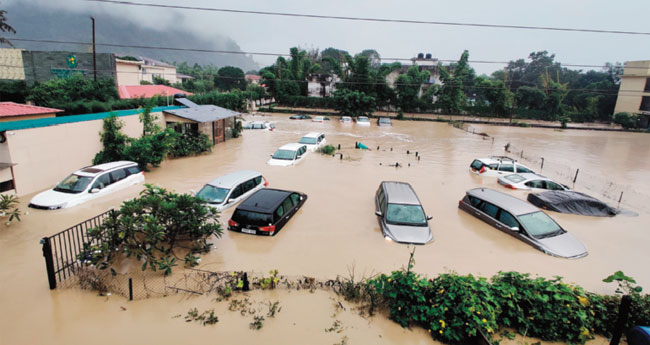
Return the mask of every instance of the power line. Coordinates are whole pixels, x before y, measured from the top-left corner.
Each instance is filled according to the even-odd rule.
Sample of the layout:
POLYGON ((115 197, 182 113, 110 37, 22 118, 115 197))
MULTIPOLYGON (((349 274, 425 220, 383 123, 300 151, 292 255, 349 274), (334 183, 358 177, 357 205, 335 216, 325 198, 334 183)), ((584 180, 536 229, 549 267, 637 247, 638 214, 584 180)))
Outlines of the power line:
POLYGON ((583 28, 569 28, 557 27, 535 26, 511 25, 499 24, 471 23, 434 21, 382 18, 360 17, 336 16, 313 14, 307 14, 283 12, 256 11, 250 10, 241 10, 221 8, 202 7, 173 5, 167 5, 151 3, 138 3, 129 1, 107 0, 83 0, 89 2, 94 2, 133 6, 165 8, 172 9, 190 10, 247 14, 292 17, 297 17, 321 19, 328 19, 354 21, 361 21, 387 23, 416 24, 454 26, 462 26, 488 28, 515 29, 536 30, 568 32, 576 32, 608 34, 643 35, 650 36, 650 32, 593 29, 583 28))
MULTIPOLYGON (((237 51, 193 48, 162 47, 156 46, 134 45, 103 43, 96 43, 97 46, 101 46, 117 48, 125 48, 146 49, 157 50, 180 51, 185 51, 205 53, 233 54, 240 55, 254 55, 267 56, 290 57, 290 54, 266 52, 237 51)), ((70 41, 43 39, 17 38, 12 38, 12 41, 28 42, 53 44, 90 45, 92 42, 70 41)), ((608 65, 568 64, 559 63, 561 66, 570 67, 595 68, 606 69, 608 65)), ((468 63, 487 64, 499 64, 508 65, 510 61, 469 60, 468 60, 468 63)), ((400 61, 413 61, 414 58, 383 57, 379 60, 400 61)), ((456 62, 459 60, 449 59, 435 59, 441 62, 456 62)), ((642 69, 647 70, 647 67, 639 67, 631 66, 625 68, 632 69, 642 69)))

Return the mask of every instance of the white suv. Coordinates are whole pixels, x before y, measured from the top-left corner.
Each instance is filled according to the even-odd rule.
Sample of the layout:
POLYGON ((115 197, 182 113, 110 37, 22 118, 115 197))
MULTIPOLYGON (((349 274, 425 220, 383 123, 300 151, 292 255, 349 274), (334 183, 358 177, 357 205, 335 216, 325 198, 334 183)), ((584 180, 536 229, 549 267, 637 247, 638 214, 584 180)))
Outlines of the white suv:
POLYGON ((481 176, 495 177, 515 173, 535 173, 531 169, 519 163, 515 160, 509 157, 503 156, 492 156, 488 158, 475 159, 470 166, 470 171, 481 176))
POLYGON ((217 178, 207 183, 196 195, 198 197, 206 201, 220 212, 234 205, 240 201, 245 199, 254 192, 269 185, 268 182, 259 172, 248 170, 244 170, 231 173, 217 178))
POLYGON ((128 161, 117 161, 83 168, 68 176, 53 188, 37 195, 30 202, 29 207, 40 209, 46 209, 50 210, 68 208, 102 196, 106 195, 133 185, 144 183, 145 179, 144 174, 138 167, 137 163, 128 161))
POLYGON ((297 143, 306 145, 309 151, 315 151, 326 143, 325 135, 323 133, 315 132, 310 132, 301 138, 301 140, 297 143))
POLYGON ((287 166, 294 165, 303 160, 305 155, 309 152, 306 145, 302 144, 294 143, 290 143, 282 146, 272 155, 267 164, 274 166, 287 166))

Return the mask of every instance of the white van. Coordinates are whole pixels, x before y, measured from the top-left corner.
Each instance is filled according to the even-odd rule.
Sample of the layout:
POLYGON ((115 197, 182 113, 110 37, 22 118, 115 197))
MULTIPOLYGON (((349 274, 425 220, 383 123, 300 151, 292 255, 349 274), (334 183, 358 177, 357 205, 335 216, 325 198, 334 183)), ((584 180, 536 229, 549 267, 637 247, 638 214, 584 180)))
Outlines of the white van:
POLYGON ((68 176, 53 188, 37 195, 30 202, 29 207, 33 208, 50 210, 68 208, 131 186, 144 183, 145 179, 144 174, 138 167, 137 163, 128 161, 117 161, 83 168, 68 176))
POLYGON ((245 199, 254 192, 268 186, 268 182, 259 172, 250 170, 244 170, 231 173, 217 178, 207 183, 196 195, 198 197, 206 201, 220 212, 236 204, 240 201, 245 199))
POLYGON ((301 138, 298 144, 302 144, 306 145, 309 151, 315 151, 326 143, 325 135, 323 133, 315 132, 310 132, 301 138))
POLYGON ((271 159, 266 163, 273 166, 287 166, 294 165, 301 161, 308 152, 306 144, 292 143, 284 145, 278 149, 275 153, 271 155, 271 159))

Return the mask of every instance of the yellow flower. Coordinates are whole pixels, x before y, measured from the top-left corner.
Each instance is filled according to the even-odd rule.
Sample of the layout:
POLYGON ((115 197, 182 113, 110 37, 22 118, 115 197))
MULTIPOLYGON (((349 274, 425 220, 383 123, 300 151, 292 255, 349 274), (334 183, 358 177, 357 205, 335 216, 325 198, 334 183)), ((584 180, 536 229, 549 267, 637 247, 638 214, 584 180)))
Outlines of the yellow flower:
POLYGON ((443 331, 441 330, 438 332, 441 334, 443 334, 443 331))
POLYGON ((427 331, 430 333, 433 331, 430 329, 427 331))
POLYGON ((465 325, 468 326, 469 325, 466 321, 465 325))
POLYGON ((580 296, 578 296, 578 300, 580 304, 581 303, 584 306, 588 306, 589 304, 589 302, 587 298, 580 296))
POLYGON ((445 328, 445 321, 441 320, 438 321, 441 323, 441 327, 444 328, 445 328))
POLYGON ((390 282, 391 282, 392 279, 390 278, 389 277, 387 281, 390 282))
POLYGON ((484 317, 482 320, 483 323, 486 323, 487 321, 484 317))
POLYGON ((567 308, 570 308, 570 305, 568 304, 566 304, 567 308))
POLYGON ((398 307, 398 310, 401 311, 401 307, 398 307))
POLYGON ((445 291, 446 290, 442 289, 438 292, 441 294, 445 292, 445 291))
POLYGON ((590 334, 588 329, 586 328, 584 328, 582 332, 583 333, 581 334, 586 336, 590 334))
POLYGON ((482 313, 479 311, 477 311, 477 314, 480 315, 482 313))

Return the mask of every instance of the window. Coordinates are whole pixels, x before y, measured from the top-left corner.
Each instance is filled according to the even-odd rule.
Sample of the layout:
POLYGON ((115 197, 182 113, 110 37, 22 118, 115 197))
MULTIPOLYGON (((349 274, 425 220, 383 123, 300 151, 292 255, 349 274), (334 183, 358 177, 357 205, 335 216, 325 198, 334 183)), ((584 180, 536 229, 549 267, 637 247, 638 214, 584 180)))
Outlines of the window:
POLYGON ((242 184, 242 194, 244 194, 256 187, 255 180, 256 179, 252 179, 247 181, 242 184))
POLYGON ((91 190, 96 188, 101 189, 105 188, 106 187, 111 184, 111 181, 109 173, 105 173, 97 178, 91 189, 91 190))
POLYGON ((643 96, 640 108, 641 111, 650 111, 650 96, 643 96))
POLYGON ((238 186, 234 188, 230 196, 232 199, 240 197, 243 194, 242 191, 241 185, 238 185, 238 186))
POLYGON ((112 183, 118 182, 126 177, 126 173, 123 168, 118 170, 116 170, 110 173, 112 181, 112 183))
POLYGON ((471 165, 470 167, 478 171, 479 169, 480 171, 483 166, 483 164, 482 162, 478 160, 474 160, 471 165))
POLYGON ((319 138, 308 137, 304 137, 298 142, 301 144, 317 144, 317 141, 320 141, 319 138))
POLYGON ((518 216, 519 220, 529 234, 537 238, 543 238, 553 236, 559 234, 563 232, 557 223, 547 215, 540 211, 524 215, 518 216))
POLYGON ((388 205, 386 211, 386 220, 390 223, 412 225, 426 225, 426 217, 422 208, 420 205, 389 204, 388 205))
POLYGON ((243 225, 266 226, 272 224, 272 218, 271 214, 259 213, 257 212, 245 211, 237 209, 233 215, 231 219, 243 225))
POLYGON ((489 216, 496 219, 497 214, 499 210, 500 209, 496 206, 492 204, 484 201, 480 208, 481 210, 482 211, 489 216))
POLYGON ((15 189, 13 180, 9 180, 0 183, 0 192, 3 192, 15 189))
POLYGON ((546 189, 553 190, 564 190, 564 188, 560 185, 554 182, 550 181, 546 181, 546 189))
POLYGON ((220 188, 209 185, 205 185, 196 195, 197 197, 202 199, 210 203, 221 204, 225 199, 229 191, 228 189, 220 188))
POLYGON ((380 211, 384 212, 386 204, 386 199, 384 194, 383 189, 380 189, 379 194, 379 203, 380 211))
POLYGON ((644 87, 644 92, 650 92, 650 78, 647 78, 646 80, 645 89, 644 87))
POLYGON ((276 219, 280 219, 284 214, 284 208, 281 204, 275 211, 276 219))
POLYGON ((126 168, 127 172, 128 170, 128 175, 136 174, 142 171, 136 166, 135 166, 133 167, 126 168))
POLYGON ((525 180, 526 179, 522 176, 517 174, 512 174, 504 177, 505 179, 514 183, 519 183, 525 180))
POLYGON ((292 193, 294 194, 290 194, 292 195, 290 196, 292 200, 294 205, 297 205, 300 201, 300 196, 296 193, 292 193))
POLYGON ((256 186, 262 183, 262 176, 259 176, 255 178, 255 184, 256 186))
POLYGON ((480 203, 482 202, 482 200, 472 196, 469 196, 469 200, 471 205, 478 208, 480 203))
POLYGON ((294 205, 290 197, 287 197, 283 203, 282 205, 283 207, 287 212, 292 209, 294 205))
POLYGON ((56 191, 66 193, 70 193, 74 194, 79 193, 85 190, 92 180, 92 177, 82 176, 72 174, 67 177, 57 185, 54 189, 56 191))
POLYGON ((533 172, 529 169, 521 165, 517 165, 516 168, 517 168, 517 172, 522 173, 531 173, 533 172))
POLYGON ((498 220, 502 223, 512 228, 513 227, 518 227, 519 225, 516 219, 509 213, 503 210, 501 210, 498 220))
POLYGON ((512 164, 501 164, 498 170, 501 171, 510 172, 514 172, 514 165, 512 164))
POLYGON ((273 159, 286 160, 294 160, 294 159, 296 152, 291 150, 278 149, 272 156, 273 159))
POLYGON ((545 189, 546 185, 545 187, 544 181, 540 180, 531 180, 533 181, 526 182, 526 186, 533 188, 545 189))

